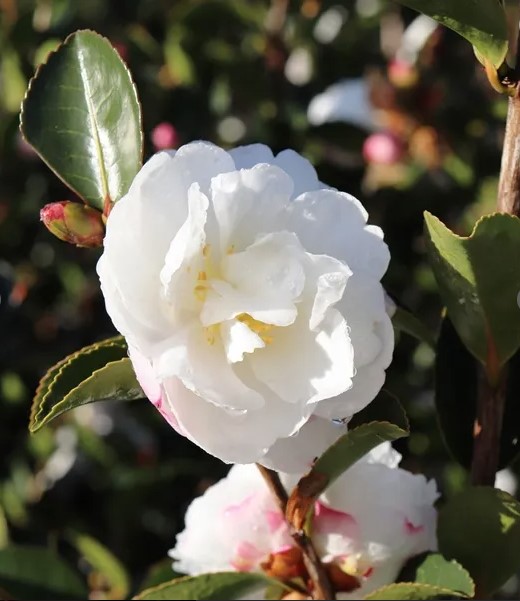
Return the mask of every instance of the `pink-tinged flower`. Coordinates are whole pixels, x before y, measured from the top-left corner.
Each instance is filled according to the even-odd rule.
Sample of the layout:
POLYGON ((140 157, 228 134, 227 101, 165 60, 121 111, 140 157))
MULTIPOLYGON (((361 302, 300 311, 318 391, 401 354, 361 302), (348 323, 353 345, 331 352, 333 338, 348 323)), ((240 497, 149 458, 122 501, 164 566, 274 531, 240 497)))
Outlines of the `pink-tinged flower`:
POLYGON ((363 145, 363 156, 368 163, 384 165, 391 165, 396 163, 402 158, 404 151, 402 143, 393 135, 385 132, 386 133, 375 133, 367 137, 363 145))
POLYGON ((151 131, 151 141, 156 151, 176 148, 179 142, 177 130, 175 128, 170 122, 161 122, 151 131))
POLYGON ((85 205, 65 200, 48 204, 43 207, 40 212, 40 217, 44 224, 49 230, 53 234, 61 240, 82 247, 98 247, 102 245, 105 230, 101 213, 94 209, 85 205))
POLYGON ((104 252, 97 266, 107 309, 117 329, 125 336, 132 353, 145 358, 159 386, 151 395, 157 400, 160 389, 160 409, 191 440, 223 461, 241 463, 260 461, 282 471, 304 471, 312 460, 345 430, 329 420, 347 420, 374 398, 382 386, 393 349, 393 331, 380 281, 390 259, 381 229, 367 224, 367 213, 357 199, 322 184, 308 161, 291 150, 274 156, 266 146, 254 145, 227 152, 211 144, 197 141, 172 151, 158 153, 140 170, 127 195, 115 204, 108 218, 104 252))
POLYGON ((388 76, 391 83, 398 88, 410 88, 417 84, 419 78, 417 70, 414 65, 406 60, 399 60, 395 59, 388 64, 388 76))
MULTIPOLYGON (((341 476, 316 503, 312 534, 316 548, 338 590, 338 599, 360 599, 370 592, 394 581, 407 559, 422 552, 436 549, 436 511, 433 505, 438 496, 435 482, 397 468, 401 457, 387 442, 375 449, 341 476)), ((306 573, 283 518, 262 478, 254 466, 234 466, 224 479, 211 487, 187 509, 185 530, 178 535, 175 548, 170 551, 174 569, 192 575, 208 572, 232 570, 243 571, 263 571, 276 577, 289 579, 298 576, 306 580, 306 573)), ((288 489, 297 481, 295 477, 286 475, 281 478, 288 489)))

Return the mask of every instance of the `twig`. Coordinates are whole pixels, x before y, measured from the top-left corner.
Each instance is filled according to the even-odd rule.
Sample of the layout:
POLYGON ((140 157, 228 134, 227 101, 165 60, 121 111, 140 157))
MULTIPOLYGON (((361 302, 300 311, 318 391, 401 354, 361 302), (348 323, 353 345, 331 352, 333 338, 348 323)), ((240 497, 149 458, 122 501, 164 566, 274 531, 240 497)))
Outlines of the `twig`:
POLYGON ((471 470, 471 481, 473 485, 494 486, 495 479, 500 457, 500 444, 506 395, 507 369, 501 374, 500 381, 495 385, 491 384, 486 373, 481 369, 477 403, 477 416, 474 428, 474 443, 471 470))
MULTIPOLYGON (((305 566, 314 586, 312 593, 313 599, 320 600, 335 600, 335 595, 328 577, 327 573, 324 568, 310 538, 306 535, 304 531, 295 529, 292 524, 288 524, 291 536, 298 547, 301 550, 305 566)), ((256 464, 259 470, 275 499, 278 506, 285 516, 285 512, 288 499, 287 493, 280 480, 278 473, 259 464, 256 464)))
MULTIPOLYGON (((492 346, 492 337, 488 335, 488 359, 485 369, 481 369, 477 402, 477 414, 474 431, 474 441, 471 471, 471 480, 474 485, 484 485, 493 486, 499 464, 500 446, 507 385, 507 366, 501 369, 497 360, 496 351, 492 346)), ((503 149, 497 203, 497 211, 520 217, 520 101, 518 47, 511 74, 514 87, 514 94, 510 96, 503 149)), ((518 21, 513 26, 518 32, 518 21)))
POLYGON ((520 98, 518 86, 514 95, 509 100, 509 105, 506 126, 499 185, 499 189, 497 205, 498 211, 518 216, 520 216, 520 98))

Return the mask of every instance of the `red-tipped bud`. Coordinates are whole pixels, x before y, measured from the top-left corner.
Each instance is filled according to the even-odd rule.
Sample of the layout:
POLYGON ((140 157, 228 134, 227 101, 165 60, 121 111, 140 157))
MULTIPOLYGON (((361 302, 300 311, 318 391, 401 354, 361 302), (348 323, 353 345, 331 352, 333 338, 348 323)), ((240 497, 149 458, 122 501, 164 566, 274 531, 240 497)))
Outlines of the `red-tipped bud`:
POLYGON ((41 219, 50 232, 63 241, 83 247, 97 247, 102 245, 105 231, 101 213, 93 208, 77 203, 69 201, 61 201, 48 204, 43 207, 40 212, 41 219))
POLYGON ((403 157, 404 151, 402 143, 394 136, 391 133, 384 132, 371 134, 365 141, 363 147, 363 155, 366 161, 370 163, 385 165, 391 165, 396 163, 403 157))
POLYGON ((394 59, 388 66, 388 76, 391 83, 398 88, 411 88, 417 84, 419 77, 417 69, 411 64, 405 61, 394 59))
POLYGON ((179 142, 178 134, 175 128, 171 123, 165 122, 161 122, 151 131, 151 140, 156 151, 177 147, 179 142))

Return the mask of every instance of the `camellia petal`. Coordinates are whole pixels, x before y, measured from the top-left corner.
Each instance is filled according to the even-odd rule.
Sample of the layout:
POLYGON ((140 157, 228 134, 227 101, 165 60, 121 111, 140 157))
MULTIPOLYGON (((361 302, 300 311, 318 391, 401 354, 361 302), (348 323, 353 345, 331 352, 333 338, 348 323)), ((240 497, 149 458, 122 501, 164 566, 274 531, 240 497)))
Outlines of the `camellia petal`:
POLYGON ((346 424, 335 423, 330 420, 312 416, 300 430, 292 436, 278 440, 261 459, 261 463, 267 467, 288 473, 303 473, 309 470, 316 458, 320 455, 341 436, 347 432, 346 424))
POLYGON ((247 411, 240 413, 229 412, 224 408, 216 406, 187 389, 178 378, 168 378, 163 381, 167 401, 185 435, 209 453, 220 458, 227 463, 251 463, 264 456, 267 451, 278 439, 290 436, 308 420, 311 410, 303 410, 295 404, 283 403, 278 399, 270 397, 262 411, 247 411), (276 420, 271 418, 276 411, 276 420))
POLYGON ((285 228, 296 233, 301 243, 308 252, 328 255, 345 262, 353 272, 360 271, 370 274, 379 280, 386 271, 390 257, 388 248, 384 242, 382 231, 378 227, 366 225, 367 213, 359 201, 349 194, 332 190, 319 190, 303 194, 296 199, 289 209, 285 228), (316 235, 317 223, 328 234, 321 236, 316 235))
POLYGON ((154 365, 160 380, 165 381, 174 375, 191 391, 208 402, 224 409, 231 414, 235 413, 238 415, 247 410, 263 408, 265 401, 262 395, 245 384, 237 375, 232 366, 227 360, 226 353, 219 334, 192 326, 187 328, 180 333, 176 340, 171 340, 169 347, 160 356, 154 365))
POLYGON ((293 194, 294 186, 292 179, 278 167, 264 164, 260 164, 247 169, 222 174, 214 178, 211 185, 212 200, 220 241, 220 251, 224 256, 228 253, 242 250, 253 242, 258 234, 271 232, 276 228, 280 213, 286 208, 293 194))

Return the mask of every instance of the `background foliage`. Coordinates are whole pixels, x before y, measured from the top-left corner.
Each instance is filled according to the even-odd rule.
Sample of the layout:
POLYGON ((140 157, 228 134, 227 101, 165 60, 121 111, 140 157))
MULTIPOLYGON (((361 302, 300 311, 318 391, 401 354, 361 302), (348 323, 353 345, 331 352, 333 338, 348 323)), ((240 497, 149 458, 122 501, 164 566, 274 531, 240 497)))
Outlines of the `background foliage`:
MULTIPOLYGON (((115 334, 105 311, 94 269, 100 251, 79 249, 54 239, 39 223, 39 211, 45 203, 72 198, 71 194, 22 141, 18 132, 19 106, 33 70, 61 40, 77 28, 91 28, 108 37, 130 67, 143 107, 145 158, 154 151, 152 132, 160 122, 174 125, 178 144, 202 137, 226 146, 259 141, 278 149, 291 147, 311 158, 324 182, 361 197, 374 223, 383 226, 393 259, 384 283, 388 291, 435 330, 440 326, 441 308, 423 237, 423 210, 432 212, 457 233, 469 234, 478 216, 493 209, 507 100, 491 89, 470 45, 447 29, 437 30, 419 54, 414 68, 403 71, 394 60, 402 44, 401 31, 417 14, 379 0, 309 0, 289 2, 285 19, 277 10, 284 2, 216 0, 94 0, 0 0, 0 427, 0 550, 10 540, 15 543, 47 545, 75 563, 99 598, 119 598, 125 588, 138 589, 152 563, 164 562, 189 501, 226 472, 226 467, 174 433, 147 402, 87 405, 29 436, 27 429, 30 403, 39 379, 48 367, 79 348, 115 334), (378 123, 398 140, 403 156, 393 165, 378 164, 362 156, 367 130, 343 122, 311 126, 306 115, 311 98, 340 79, 362 77, 367 82, 378 123), (120 559, 131 581, 117 563, 106 570, 97 540, 120 559)), ((395 445, 405 456, 405 467, 437 478, 445 496, 451 496, 463 486, 465 473, 446 451, 437 426, 433 398, 433 351, 427 344, 402 335, 385 386, 402 400, 411 421, 411 436, 395 445)))

